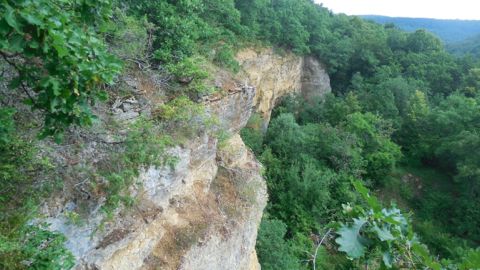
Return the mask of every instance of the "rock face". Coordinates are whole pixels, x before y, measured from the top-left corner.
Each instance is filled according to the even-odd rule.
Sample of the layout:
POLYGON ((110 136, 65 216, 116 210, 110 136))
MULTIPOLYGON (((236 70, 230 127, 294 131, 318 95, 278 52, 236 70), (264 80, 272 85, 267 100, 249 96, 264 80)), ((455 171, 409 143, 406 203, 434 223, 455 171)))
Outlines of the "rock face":
POLYGON ((318 61, 318 60, 311 56, 307 56, 303 58, 303 66, 301 84, 301 88, 300 92, 304 99, 308 101, 313 101, 318 98, 321 98, 327 94, 331 92, 330 79, 323 64, 318 61))
POLYGON ((271 115, 271 111, 278 101, 279 98, 289 94, 295 93, 300 94, 309 101, 323 96, 327 93, 331 92, 330 80, 323 65, 316 59, 310 56, 300 57, 292 53, 277 54, 271 49, 259 49, 255 50, 250 48, 239 52, 236 57, 242 67, 242 73, 239 75, 246 84, 253 85, 258 89, 254 99, 255 108, 256 112, 260 114, 264 120, 263 127, 266 130, 271 115))
MULTIPOLYGON (((267 199, 266 185, 261 175, 261 166, 252 153, 245 145, 238 133, 246 124, 254 110, 263 115, 267 125, 272 110, 278 98, 289 93, 301 93, 308 98, 320 97, 330 90, 328 77, 319 62, 312 58, 303 58, 289 54, 281 56, 265 49, 260 51, 246 50, 239 53, 238 58, 245 71, 235 80, 243 82, 244 86, 231 89, 219 97, 204 100, 208 113, 218 119, 219 126, 231 136, 225 141, 221 142, 210 132, 205 131, 179 146, 168 149, 170 154, 178 158, 178 163, 173 166, 142 168, 137 184, 129 190, 138 200, 132 209, 117 211, 112 221, 102 224, 103 216, 98 208, 92 211, 83 223, 75 224, 68 218, 68 212, 75 208, 74 200, 43 207, 51 229, 62 232, 67 238, 66 245, 77 258, 76 269, 148 269, 221 270, 225 269, 256 270, 260 269, 255 250, 257 231, 267 199)), ((96 144, 92 143, 82 151, 88 154, 95 153, 96 144)), ((138 106, 139 113, 143 103, 134 101, 131 106, 138 106)), ((112 106, 123 108, 123 103, 112 106)), ((138 92, 144 91, 138 85, 138 92)), ((124 108, 118 114, 126 113, 124 108)))

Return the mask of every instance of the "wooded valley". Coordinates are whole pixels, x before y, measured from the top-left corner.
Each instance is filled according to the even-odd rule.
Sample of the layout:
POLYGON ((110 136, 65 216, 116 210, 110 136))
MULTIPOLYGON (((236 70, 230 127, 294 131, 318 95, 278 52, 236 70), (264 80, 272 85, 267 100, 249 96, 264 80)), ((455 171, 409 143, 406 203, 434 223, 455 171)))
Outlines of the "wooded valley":
POLYGON ((92 109, 99 103, 105 102, 115 87, 117 77, 131 66, 143 66, 172 78, 167 101, 159 110, 159 115, 133 126, 122 151, 112 162, 121 165, 121 170, 102 170, 96 177, 106 179, 93 187, 107 197, 101 209, 109 217, 117 208, 133 206, 135 200, 126 195, 141 166, 155 164, 165 159, 164 148, 176 144, 176 138, 169 133, 166 124, 159 130, 152 129, 152 123, 178 123, 202 114, 201 99, 217 90, 206 82, 210 75, 205 66, 209 63, 233 73, 241 69, 235 58, 236 51, 247 46, 272 47, 280 55, 286 52, 313 56, 324 64, 330 76, 333 92, 317 100, 304 100, 298 96, 288 96, 275 108, 267 130, 263 130, 261 115, 253 115, 241 133, 243 139, 263 165, 269 200, 258 235, 256 250, 263 269, 480 269, 480 67, 477 56, 456 56, 447 52, 439 38, 424 30, 405 32, 392 24, 382 25, 353 16, 337 15, 309 0, 96 0, 5 0, 0 3, 0 243, 0 269, 71 269, 75 264, 73 255, 63 246, 66 238, 29 221, 36 218, 40 202, 63 182, 48 173, 54 169, 48 159, 38 158, 41 153, 37 143, 48 139, 64 144, 64 136, 73 128, 90 128, 97 118, 92 109), (21 112, 27 109, 35 112, 36 119, 25 118, 21 112), (49 242, 48 248, 38 249, 39 244, 49 242), (46 176, 47 181, 38 181, 39 176, 46 176))

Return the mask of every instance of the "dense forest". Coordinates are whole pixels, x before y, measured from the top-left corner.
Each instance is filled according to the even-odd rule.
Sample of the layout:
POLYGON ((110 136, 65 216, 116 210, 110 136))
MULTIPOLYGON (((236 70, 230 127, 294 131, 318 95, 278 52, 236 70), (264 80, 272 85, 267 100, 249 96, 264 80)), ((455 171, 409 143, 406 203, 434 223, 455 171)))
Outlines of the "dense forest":
POLYGON ((455 43, 447 44, 446 47, 448 51, 455 55, 461 56, 464 55, 469 54, 476 58, 480 57, 480 47, 479 43, 480 39, 480 35, 476 35, 476 36, 471 37, 459 42, 455 43))
POLYGON ((480 21, 474 20, 433 19, 423 18, 411 18, 391 17, 371 15, 360 16, 365 19, 374 21, 381 24, 394 24, 403 30, 410 32, 413 32, 419 29, 424 29, 436 35, 447 44, 460 42, 478 35, 480 30, 480 21))
MULTIPOLYGON (((448 53, 438 38, 423 30, 407 33, 391 24, 383 25, 344 15, 336 15, 309 0, 160 0, 156 1, 24 0, 6 0, 0 3, 0 66, 2 70, 0 104, 0 269, 69 269, 74 265, 73 256, 63 247, 64 237, 28 222, 36 216, 36 207, 58 182, 36 182, 37 177, 52 169, 47 160, 38 160, 34 140, 54 140, 61 144, 65 133, 73 126, 88 128, 96 118, 92 111, 95 102, 104 102, 115 88, 115 78, 132 64, 147 66, 156 72, 171 75, 170 101, 162 107, 163 114, 151 121, 184 121, 184 111, 198 113, 198 98, 216 91, 205 82, 209 75, 201 65, 207 61, 236 73, 240 67, 234 58, 236 50, 245 46, 269 46, 303 55, 314 55, 326 65, 332 81, 333 93, 323 99, 305 101, 298 97, 288 97, 276 108, 266 134, 260 127, 261 118, 255 114, 241 135, 263 164, 270 197, 257 240, 257 251, 262 269, 479 269, 480 263, 480 151, 480 66, 477 59, 470 57, 459 58, 448 53), (36 112, 41 119, 33 124, 16 113, 26 106, 36 112), (24 135, 24 130, 35 130, 39 136, 33 139, 24 135), (37 250, 38 245, 48 240, 48 248, 37 250)), ((122 195, 132 183, 140 164, 151 164, 164 147, 171 144, 166 138, 134 129, 120 163, 129 170, 104 173, 107 198, 103 211, 110 214, 116 207, 131 204, 132 200, 122 195), (147 141, 159 147, 147 147, 140 142, 147 141)))
POLYGON ((471 55, 477 59, 480 55, 480 48, 478 44, 480 32, 480 21, 472 20, 445 20, 437 19, 415 18, 401 18, 381 16, 371 15, 365 15, 360 17, 382 24, 392 24, 408 32, 414 32, 420 29, 424 29, 438 36, 443 42, 448 52, 461 57, 465 55, 471 55))

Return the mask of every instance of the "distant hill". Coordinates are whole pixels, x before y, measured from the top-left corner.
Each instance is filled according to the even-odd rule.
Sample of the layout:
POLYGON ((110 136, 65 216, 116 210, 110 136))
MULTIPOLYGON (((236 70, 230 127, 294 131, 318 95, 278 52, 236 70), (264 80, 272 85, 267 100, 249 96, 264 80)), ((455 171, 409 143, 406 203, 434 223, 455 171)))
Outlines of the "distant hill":
POLYGON ((415 18, 408 18, 392 17, 372 15, 359 16, 368 20, 372 20, 378 23, 384 24, 389 23, 393 23, 405 31, 414 31, 418 29, 425 29, 435 34, 443 40, 446 44, 459 43, 475 36, 480 35, 480 20, 449 20, 437 19, 415 18))
POLYGON ((478 35, 468 38, 461 42, 449 44, 446 45, 447 50, 454 54, 459 56, 467 54, 471 54, 473 56, 477 58, 480 58, 480 35, 478 35))

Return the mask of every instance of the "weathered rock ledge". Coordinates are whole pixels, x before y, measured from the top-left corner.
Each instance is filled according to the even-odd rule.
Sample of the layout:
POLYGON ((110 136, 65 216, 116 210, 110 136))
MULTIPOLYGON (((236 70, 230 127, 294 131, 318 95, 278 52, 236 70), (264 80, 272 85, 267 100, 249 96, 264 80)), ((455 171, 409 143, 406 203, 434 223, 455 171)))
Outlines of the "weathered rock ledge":
POLYGON ((273 107, 277 104, 279 98, 289 94, 300 94, 307 100, 314 100, 322 97, 327 93, 331 92, 330 79, 323 64, 313 57, 310 56, 300 57, 292 53, 277 54, 271 49, 253 49, 249 48, 241 51, 237 54, 237 60, 241 64, 242 70, 240 76, 245 84, 256 86, 257 90, 254 100, 255 111, 261 115, 264 121, 263 128, 266 129, 270 118, 273 107))
MULTIPOLYGON (((310 99, 321 96, 330 91, 328 76, 320 63, 311 57, 304 58, 289 54, 280 56, 268 49, 255 50, 248 49, 240 52, 237 57, 244 71, 233 77, 237 85, 242 85, 218 98, 205 101, 208 113, 217 117, 220 124, 231 136, 227 141, 219 144, 218 139, 206 132, 180 146, 168 150, 171 155, 178 157, 179 162, 173 167, 149 168, 143 169, 136 185, 131 188, 131 193, 136 195, 137 202, 133 208, 117 212, 112 222, 105 223, 102 230, 97 230, 103 218, 98 208, 93 210, 82 224, 73 224, 66 214, 75 207, 75 201, 66 198, 44 205, 45 221, 51 224, 49 228, 62 232, 67 238, 67 246, 77 258, 76 269, 163 269, 206 270, 236 269, 245 270, 260 269, 255 252, 255 242, 262 213, 267 201, 266 185, 261 175, 261 166, 237 133, 245 126, 253 111, 261 114, 265 122, 265 129, 270 117, 271 111, 280 97, 290 93, 299 93, 310 99)), ((138 92, 153 91, 156 83, 148 83, 149 78, 134 78, 131 83, 138 92)), ((96 159, 98 143, 88 142, 76 156, 92 156, 96 159)), ((129 102, 128 107, 137 106, 137 111, 141 111, 143 102, 129 102)), ((118 108, 126 107, 119 103, 118 108)), ((74 182, 82 183, 77 178, 74 182)))

